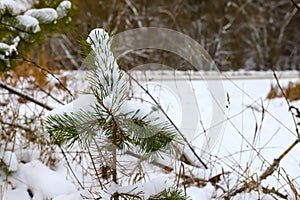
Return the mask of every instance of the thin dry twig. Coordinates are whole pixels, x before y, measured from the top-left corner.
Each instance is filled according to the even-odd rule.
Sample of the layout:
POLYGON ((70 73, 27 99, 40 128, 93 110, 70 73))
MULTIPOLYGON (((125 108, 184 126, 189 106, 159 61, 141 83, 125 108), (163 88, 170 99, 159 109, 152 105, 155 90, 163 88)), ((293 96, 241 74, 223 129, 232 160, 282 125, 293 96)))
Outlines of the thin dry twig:
POLYGON ((50 106, 46 104, 41 102, 33 97, 20 91, 19 91, 16 89, 8 85, 1 81, 0 82, 0 87, 7 90, 8 91, 21 97, 26 99, 27 100, 32 102, 48 110, 52 110, 53 108, 50 106))
MULTIPOLYGON (((262 180, 266 179, 266 178, 274 173, 278 168, 282 159, 300 142, 300 139, 297 124, 294 114, 292 113, 290 108, 292 107, 289 102, 287 97, 284 91, 279 82, 279 80, 274 70, 273 73, 273 74, 277 83, 278 87, 281 91, 284 97, 289 108, 290 113, 291 112, 294 123, 298 137, 279 157, 274 159, 272 164, 259 176, 258 181, 258 182, 255 182, 256 184, 254 184, 250 181, 245 183, 240 187, 233 191, 228 194, 227 198, 234 196, 239 193, 243 192, 250 189, 251 190, 253 190, 255 187, 257 183, 259 183, 260 184, 262 180)), ((277 194, 278 196, 278 193, 274 193, 277 194)))
POLYGON ((46 95, 50 97, 55 101, 62 105, 66 105, 64 103, 57 98, 51 94, 52 93, 47 91, 37 84, 33 82, 34 86, 38 88, 41 92, 45 93, 46 95))
POLYGON ((285 92, 284 91, 279 82, 279 80, 274 70, 273 73, 275 79, 277 83, 277 85, 281 92, 284 97, 285 100, 289 108, 290 113, 291 112, 294 125, 295 125, 295 129, 299 140, 300 136, 296 120, 294 114, 292 112, 291 107, 292 107, 285 92))
POLYGON ((68 92, 71 97, 74 97, 70 90, 62 83, 60 79, 55 76, 52 72, 45 68, 39 65, 35 62, 29 59, 22 55, 21 54, 21 59, 31 64, 41 70, 51 75, 54 79, 58 81, 59 85, 65 90, 68 92))
POLYGON ((273 174, 273 173, 277 168, 278 170, 279 165, 281 161, 295 146, 300 142, 299 139, 296 139, 280 156, 278 158, 274 159, 273 163, 261 174, 259 178, 260 180, 260 181, 265 179, 272 174, 273 174))
POLYGON ((27 132, 32 132, 34 131, 29 128, 22 125, 8 122, 4 121, 0 119, 1 124, 9 126, 14 128, 18 128, 23 130, 27 132))
POLYGON ((186 144, 187 144, 189 148, 197 159, 203 165, 205 169, 208 169, 207 165, 204 162, 199 156, 196 152, 195 150, 184 135, 170 118, 168 115, 156 100, 149 92, 146 88, 141 85, 131 74, 126 71, 125 72, 129 77, 131 79, 136 83, 137 83, 140 88, 149 96, 158 107, 159 109, 164 115, 167 119, 172 125, 175 129, 180 135, 183 139, 186 144))
POLYGON ((299 12, 300 10, 300 8, 297 3, 293 0, 291 0, 291 1, 295 7, 296 7, 299 12))
MULTIPOLYGON (((211 182, 213 184, 220 180, 215 179, 220 175, 217 175, 213 177, 208 180, 191 176, 192 175, 187 175, 185 172, 181 173, 181 168, 184 172, 184 167, 183 162, 180 166, 180 168, 179 172, 176 172, 173 167, 171 167, 165 164, 154 160, 154 161, 151 162, 151 164, 158 167, 162 169, 166 172, 169 173, 173 171, 175 172, 175 174, 178 178, 177 187, 179 184, 179 179, 183 179, 183 182, 181 183, 184 187, 184 189, 186 185, 190 185, 194 184, 198 186, 199 187, 203 187, 209 182, 211 182)), ((129 155, 138 159, 142 160, 144 159, 143 156, 142 156, 131 151, 126 151, 125 154, 129 155)))

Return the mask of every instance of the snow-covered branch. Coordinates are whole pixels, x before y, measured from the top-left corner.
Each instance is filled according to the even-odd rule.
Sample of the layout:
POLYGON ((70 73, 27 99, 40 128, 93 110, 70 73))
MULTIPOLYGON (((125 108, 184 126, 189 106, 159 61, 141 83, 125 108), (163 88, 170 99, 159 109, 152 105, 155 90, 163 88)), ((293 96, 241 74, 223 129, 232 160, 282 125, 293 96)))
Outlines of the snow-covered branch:
POLYGON ((7 37, 3 37, 0 41, 0 60, 4 61, 7 67, 10 67, 9 59, 17 55, 18 54, 17 47, 20 39, 27 40, 29 34, 35 34, 41 31, 41 24, 56 24, 57 20, 61 19, 66 16, 71 8, 71 2, 67 0, 62 1, 56 8, 38 8, 40 9, 33 8, 37 2, 33 0, 0 0, 0 24, 4 25, 4 27, 7 27, 7 32, 12 34, 13 40, 9 40, 7 37), (16 38, 15 33, 17 32, 18 36, 16 38), (18 42, 14 41, 18 39, 18 42))

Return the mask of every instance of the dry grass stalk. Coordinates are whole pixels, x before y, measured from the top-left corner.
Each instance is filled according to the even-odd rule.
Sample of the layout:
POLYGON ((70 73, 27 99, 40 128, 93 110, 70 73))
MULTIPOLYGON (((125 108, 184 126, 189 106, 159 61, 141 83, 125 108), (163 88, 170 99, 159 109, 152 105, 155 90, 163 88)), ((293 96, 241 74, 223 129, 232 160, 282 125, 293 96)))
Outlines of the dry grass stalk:
MULTIPOLYGON (((287 87, 284 87, 282 88, 285 94, 287 99, 291 101, 293 101, 300 100, 300 82, 289 82, 287 87)), ((269 92, 266 98, 269 99, 279 98, 284 97, 284 96, 280 89, 277 85, 271 85, 270 91, 269 92)))

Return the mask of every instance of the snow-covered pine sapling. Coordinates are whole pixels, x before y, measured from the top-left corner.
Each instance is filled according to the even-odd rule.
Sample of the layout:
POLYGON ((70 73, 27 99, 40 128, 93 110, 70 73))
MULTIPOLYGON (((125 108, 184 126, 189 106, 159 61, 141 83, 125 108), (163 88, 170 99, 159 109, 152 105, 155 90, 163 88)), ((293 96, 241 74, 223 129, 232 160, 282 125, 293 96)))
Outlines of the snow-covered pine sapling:
MULTIPOLYGON (((92 51, 86 58, 86 64, 90 69, 88 77, 90 88, 91 102, 86 102, 85 109, 76 108, 77 112, 50 115, 45 120, 45 128, 55 143, 64 144, 70 147, 77 142, 82 145, 86 146, 90 145, 92 141, 96 141, 96 144, 102 147, 107 146, 106 151, 110 150, 112 157, 112 164, 111 168, 112 180, 116 183, 118 182, 117 171, 117 155, 128 150, 135 151, 144 158, 149 158, 164 151, 172 152, 174 145, 177 140, 177 133, 170 124, 160 117, 160 115, 147 108, 143 104, 127 99, 127 83, 121 70, 120 70, 116 60, 111 50, 111 44, 109 36, 103 29, 94 29, 90 34, 87 40, 91 47, 92 51), (86 105, 89 105, 87 109, 86 105)), ((99 151, 97 155, 105 155, 99 151)), ((102 174, 100 168, 98 173, 102 174)), ((96 148, 100 151, 101 148, 96 148)))

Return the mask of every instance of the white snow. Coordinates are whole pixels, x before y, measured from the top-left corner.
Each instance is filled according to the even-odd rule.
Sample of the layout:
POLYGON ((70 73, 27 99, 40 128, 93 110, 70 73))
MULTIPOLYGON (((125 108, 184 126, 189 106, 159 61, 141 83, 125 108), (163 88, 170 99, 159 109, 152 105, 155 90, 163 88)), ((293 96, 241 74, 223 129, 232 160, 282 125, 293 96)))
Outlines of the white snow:
MULTIPOLYGON (((94 51, 99 51, 99 53, 103 53, 104 50, 108 51, 112 51, 110 50, 109 37, 109 36, 107 32, 104 29, 100 28, 96 28, 91 31, 87 39, 87 42, 92 45, 91 46, 94 51), (105 48, 98 48, 100 47, 104 46, 103 47, 105 48)), ((114 59, 110 57, 110 59, 114 59)), ((104 56, 103 54, 102 56, 104 56)), ((111 56, 110 54, 109 56, 111 56)))
POLYGON ((24 15, 25 15, 31 16, 35 18, 40 22, 38 23, 45 24, 56 23, 56 21, 58 17, 57 11, 55 9, 51 8, 43 8, 39 9, 31 9, 25 12, 24 15))
POLYGON ((0 3, 0 14, 4 14, 3 13, 7 12, 11 15, 13 16, 18 15, 21 11, 19 5, 16 1, 12 0, 1 0, 0 3))
POLYGON ((122 96, 122 87, 125 82, 124 77, 119 79, 120 71, 119 67, 117 63, 111 50, 111 43, 109 40, 109 36, 107 32, 103 29, 98 28, 91 31, 88 38, 87 37, 87 42, 90 44, 93 51, 88 55, 84 62, 89 66, 96 67, 96 69, 91 71, 90 77, 97 77, 97 80, 105 89, 107 93, 105 96, 101 97, 106 104, 105 105, 112 110, 116 110, 117 106, 121 104, 122 96))
POLYGON ((19 36, 18 36, 14 38, 13 41, 13 46, 17 47, 20 41, 21 40, 19 36))
POLYGON ((64 0, 66 1, 62 1, 57 7, 56 10, 58 14, 58 19, 60 19, 66 16, 67 16, 68 13, 71 8, 72 5, 70 1, 64 0))
POLYGON ((15 0, 15 2, 19 5, 21 12, 23 12, 29 9, 35 4, 37 4, 39 0, 15 0))
MULTIPOLYGON (((142 85, 147 91, 151 93, 154 98, 173 121, 177 124, 181 124, 182 120, 182 108, 180 96, 174 88, 177 86, 161 81, 159 82, 154 82, 146 83, 142 85), (164 100, 168 99, 168 101, 164 100)), ((155 103, 144 90, 134 84, 132 89, 134 96, 131 102, 136 102, 129 110, 133 111, 138 108, 141 110, 140 117, 142 117, 148 114, 152 111, 157 110, 152 118, 160 117, 160 121, 166 121, 166 117, 161 113, 159 109, 155 103), (140 103, 140 105, 137 104, 140 103)))
POLYGON ((93 111, 92 106, 96 103, 96 99, 94 95, 88 94, 81 94, 77 99, 73 101, 68 104, 61 106, 58 107, 52 110, 47 114, 50 115, 55 115, 62 114, 64 113, 69 114, 83 110, 84 111, 88 112, 92 112, 93 111))
POLYGON ((58 173, 50 169, 38 160, 34 160, 30 162, 25 164, 20 164, 20 168, 17 173, 18 173, 18 180, 27 185, 32 191, 34 195, 40 196, 40 198, 34 198, 37 199, 41 199, 52 198, 56 197, 60 195, 65 195, 74 193, 77 191, 73 184, 66 181, 65 176, 58 173))
POLYGON ((9 45, 5 43, 1 43, 0 41, 0 54, 2 54, 6 57, 8 57, 12 56, 12 55, 14 52, 17 56, 18 52, 16 48, 15 44, 13 45, 9 45))
POLYGON ((36 160, 40 158, 41 153, 38 149, 38 146, 34 145, 36 146, 32 146, 29 148, 28 146, 23 148, 18 149, 17 148, 14 152, 19 162, 20 161, 27 163, 33 160, 36 160))
POLYGON ((19 15, 17 16, 16 17, 17 22, 16 27, 18 27, 20 29, 26 31, 24 32, 36 33, 40 31, 40 28, 39 23, 37 19, 31 16, 27 15, 19 15))
POLYGON ((15 200, 19 199, 26 200, 32 200, 27 191, 27 187, 24 185, 18 187, 17 188, 8 190, 4 190, 3 200, 15 200))
POLYGON ((5 151, 3 156, 2 160, 6 165, 8 167, 8 171, 12 172, 17 171, 18 167, 18 163, 19 163, 16 156, 14 152, 10 151, 5 151))
POLYGON ((161 192, 166 189, 166 190, 170 188, 173 184, 171 181, 171 180, 166 179, 167 176, 159 176, 144 184, 142 188, 140 188, 144 193, 144 198, 147 199, 151 196, 151 195, 160 193, 161 192))
POLYGON ((190 187, 187 188, 187 193, 189 197, 193 200, 199 200, 197 199, 206 200, 213 199, 214 193, 215 193, 215 189, 209 182, 204 189, 198 189, 200 188, 194 186, 190 187))
POLYGON ((83 195, 79 192, 73 192, 75 193, 68 194, 60 195, 52 199, 55 200, 81 200, 84 198, 80 195, 83 195))
POLYGON ((132 194, 132 195, 141 193, 140 194, 140 196, 144 199, 149 199, 150 195, 157 194, 163 191, 163 190, 167 190, 172 187, 173 183, 167 176, 160 175, 143 184, 139 183, 131 185, 121 186, 113 182, 106 187, 107 191, 106 192, 102 191, 101 190, 101 195, 104 200, 108 200, 110 199, 112 194, 117 193, 115 192, 122 194, 132 194))
MULTIPOLYGON (((90 33, 86 41, 90 44, 93 51, 86 60, 88 62, 90 61, 89 58, 93 58, 95 59, 91 61, 94 61, 95 65, 102 69, 99 69, 99 74, 99 78, 103 86, 108 86, 105 79, 104 78, 105 76, 109 76, 113 79, 112 80, 116 81, 118 80, 119 72, 119 67, 117 63, 111 50, 111 44, 109 40, 110 39, 108 34, 104 29, 98 28, 97 29, 93 29, 90 33), (101 70, 103 70, 104 74, 100 73, 101 70), (113 68, 112 72, 109 71, 113 68)), ((116 89, 115 87, 111 90, 116 89)), ((117 91, 111 91, 114 92, 119 92, 117 91)))
MULTIPOLYGON (((224 132, 213 149, 209 152, 202 152, 201 158, 208 164, 209 169, 197 168, 185 165, 185 174, 198 178, 208 179, 215 175, 222 173, 222 171, 231 173, 228 177, 229 187, 233 187, 243 181, 248 176, 261 174, 273 160, 279 156, 297 137, 294 133, 294 126, 284 99, 280 98, 271 100, 265 98, 271 85, 276 81, 271 79, 255 79, 251 79, 225 80, 221 81, 229 98, 225 112, 227 117, 224 122, 224 132), (256 124, 263 124, 261 129, 254 138, 256 124), (266 109, 264 121, 261 123, 261 115, 262 106, 266 109)), ((10 154, 14 153, 18 161, 22 160, 25 164, 19 163, 16 172, 9 178, 13 185, 14 189, 9 186, 4 192, 4 199, 30 199, 26 191, 28 187, 34 194, 36 199, 52 198, 57 199, 80 199, 81 190, 77 191, 70 178, 70 172, 66 168, 63 158, 58 167, 51 169, 35 159, 39 159, 38 147, 33 146, 27 151, 21 148, 13 151, 13 144, 9 143, 6 150, 10 154)), ((135 184, 127 185, 127 181, 121 181, 121 185, 106 187, 112 191, 128 191, 136 186, 136 191, 145 191, 144 198, 164 188, 168 188, 177 178, 174 174, 180 172, 180 163, 175 162, 171 156, 163 160, 156 160, 161 163, 171 167, 175 166, 174 171, 167 174, 151 164, 143 162, 142 166, 147 178, 144 182, 135 184)), ((299 184, 299 161, 300 147, 296 146, 280 163, 279 170, 267 179, 261 182, 261 186, 280 188, 281 193, 287 191, 292 195, 284 177, 278 175, 287 173, 295 184, 299 184)), ((205 129, 210 129, 212 110, 211 98, 208 94, 205 82, 209 81, 190 79, 198 102, 200 117, 205 129)), ((187 195, 194 199, 210 199, 224 194, 220 189, 216 191, 212 185, 208 183, 205 187, 187 186, 187 195)), ((65 110, 68 113, 82 109, 90 109, 89 104, 96 101, 92 95, 83 95, 78 99, 74 102, 65 107, 59 107, 50 113, 62 114, 65 110)), ((79 165, 76 160, 72 166, 81 181, 87 186, 95 186, 94 180, 84 171, 80 172, 81 168, 90 166, 88 162, 83 162, 79 165)), ((83 72, 64 72, 76 75, 69 75, 70 84, 74 90, 80 91, 88 84, 84 76, 78 76, 83 72), (73 84, 79 78, 78 85, 73 84)), ((193 133, 193 137, 189 138, 200 155, 205 140, 202 126, 197 126, 193 133)), ((183 114, 174 108, 179 101, 175 98, 169 98, 166 94, 160 95, 157 89, 155 93, 163 105, 175 105, 171 107, 175 114, 183 114)), ((263 194, 259 196, 257 192, 251 192, 238 194, 232 199, 244 199, 248 200, 257 199, 273 199, 270 195, 263 194)), ((143 107, 141 101, 128 102, 128 110, 143 107)), ((137 160, 127 158, 123 159, 130 164, 127 169, 134 169, 137 160)), ((285 87, 289 82, 298 80, 289 78, 279 81, 285 87)), ((109 200, 110 196, 105 188, 100 193, 109 200)), ((174 80, 162 81, 158 79, 151 81, 153 86, 155 82, 166 83, 174 80)), ((185 88, 180 86, 185 81, 176 81, 178 88, 185 88)), ((188 110, 190 118, 194 111, 191 106, 188 110)), ((300 101, 294 101, 293 106, 300 107, 300 101)), ((223 182, 219 185, 225 188, 228 186, 223 182)), ((186 134, 188 126, 181 129, 186 134)), ((190 102, 180 99, 182 104, 190 102)), ((97 186, 93 191, 99 192, 97 186)), ((169 96, 172 94, 163 89, 169 96)), ((180 123, 179 119, 176 123, 180 123)))

